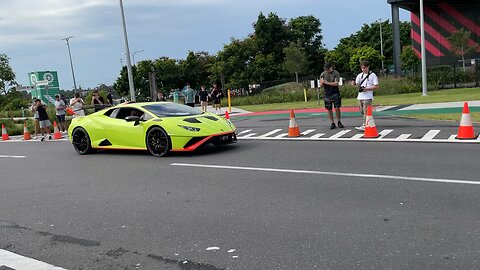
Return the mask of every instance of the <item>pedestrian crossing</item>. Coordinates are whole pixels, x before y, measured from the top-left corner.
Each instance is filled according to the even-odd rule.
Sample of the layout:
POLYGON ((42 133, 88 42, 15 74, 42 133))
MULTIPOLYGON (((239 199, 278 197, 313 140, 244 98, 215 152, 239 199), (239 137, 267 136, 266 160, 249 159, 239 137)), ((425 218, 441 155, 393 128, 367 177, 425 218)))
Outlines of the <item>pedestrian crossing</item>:
POLYGON ((237 139, 242 140, 282 140, 305 141, 364 141, 387 142, 426 142, 449 143, 480 143, 480 137, 473 139, 465 140, 456 139, 457 134, 451 134, 451 130, 446 131, 438 130, 429 130, 422 133, 410 134, 412 133, 401 133, 392 129, 379 130, 379 138, 363 138, 363 133, 359 133, 355 130, 347 129, 341 130, 335 133, 329 134, 316 132, 316 129, 308 129, 302 132, 300 137, 288 137, 288 130, 282 129, 265 130, 261 131, 250 129, 246 129, 244 130, 239 130, 237 134, 237 139))

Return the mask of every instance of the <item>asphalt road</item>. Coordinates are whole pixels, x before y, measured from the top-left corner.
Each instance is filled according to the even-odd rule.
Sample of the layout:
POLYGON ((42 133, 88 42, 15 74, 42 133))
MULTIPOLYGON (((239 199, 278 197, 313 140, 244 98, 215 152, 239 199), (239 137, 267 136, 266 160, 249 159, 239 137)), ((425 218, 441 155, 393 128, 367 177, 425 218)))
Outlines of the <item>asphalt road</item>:
POLYGON ((478 174, 478 144, 460 144, 286 141, 240 141, 233 146, 201 152, 174 154, 165 158, 155 158, 144 152, 101 152, 86 156, 77 156, 69 142, 0 143, 0 224, 0 248, 70 270, 77 269, 306 269, 476 269, 480 256, 480 184, 478 174))

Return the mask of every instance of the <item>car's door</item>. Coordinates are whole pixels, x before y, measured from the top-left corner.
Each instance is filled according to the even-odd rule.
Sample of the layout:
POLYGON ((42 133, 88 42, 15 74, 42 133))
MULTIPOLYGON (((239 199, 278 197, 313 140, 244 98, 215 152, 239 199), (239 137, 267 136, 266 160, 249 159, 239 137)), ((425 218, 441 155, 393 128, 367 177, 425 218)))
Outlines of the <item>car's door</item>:
POLYGON ((145 148, 144 126, 141 120, 138 124, 134 121, 128 122, 125 118, 134 114, 140 118, 144 112, 139 109, 131 107, 121 107, 123 108, 118 108, 110 115, 111 119, 108 125, 108 140, 112 143, 112 147, 121 148, 145 148))

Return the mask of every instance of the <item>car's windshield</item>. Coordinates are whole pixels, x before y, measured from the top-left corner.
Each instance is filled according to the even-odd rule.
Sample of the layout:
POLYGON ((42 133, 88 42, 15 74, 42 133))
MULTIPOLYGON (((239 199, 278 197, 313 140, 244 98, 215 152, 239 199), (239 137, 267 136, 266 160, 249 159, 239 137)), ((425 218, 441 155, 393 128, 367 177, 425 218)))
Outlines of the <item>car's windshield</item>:
POLYGON ((152 113, 159 117, 163 117, 184 116, 190 116, 202 114, 203 113, 199 110, 185 105, 174 103, 155 103, 157 104, 152 104, 143 106, 143 108, 147 109, 148 110, 152 113))

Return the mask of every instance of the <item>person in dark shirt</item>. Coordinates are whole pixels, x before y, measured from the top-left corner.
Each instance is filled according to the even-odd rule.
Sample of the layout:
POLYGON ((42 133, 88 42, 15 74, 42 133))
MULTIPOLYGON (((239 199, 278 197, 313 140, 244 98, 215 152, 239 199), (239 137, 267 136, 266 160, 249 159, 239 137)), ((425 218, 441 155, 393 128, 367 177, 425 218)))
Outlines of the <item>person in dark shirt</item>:
POLYGON ((99 110, 103 109, 105 102, 103 98, 104 97, 99 96, 99 94, 98 90, 93 90, 92 94, 92 98, 91 105, 94 106, 95 110, 95 112, 99 111, 99 110))
MULTIPOLYGON (((46 108, 42 103, 40 99, 35 99, 35 103, 33 109, 34 113, 38 111, 39 121, 39 125, 43 132, 48 134, 48 137, 49 141, 52 137, 51 136, 51 132, 50 128, 51 124, 47 113, 46 108)), ((42 141, 46 140, 44 136, 42 136, 41 141, 42 141)))
POLYGON ((325 71, 320 75, 320 83, 324 88, 324 106, 328 112, 328 116, 331 123, 330 129, 334 129, 336 126, 333 117, 332 107, 335 107, 336 113, 336 118, 339 129, 344 127, 341 121, 341 113, 340 109, 341 105, 341 98, 339 88, 339 84, 340 74, 334 68, 331 64, 327 62, 324 66, 325 71))
POLYGON ((215 109, 215 113, 218 115, 222 114, 221 113, 221 99, 223 95, 222 91, 221 91, 217 88, 217 84, 213 84, 213 88, 211 93, 210 95, 213 101, 213 105, 215 109))
POLYGON ((201 108, 202 112, 207 112, 208 102, 209 94, 206 90, 205 85, 202 85, 201 87, 201 91, 198 92, 199 99, 201 104, 201 108))

